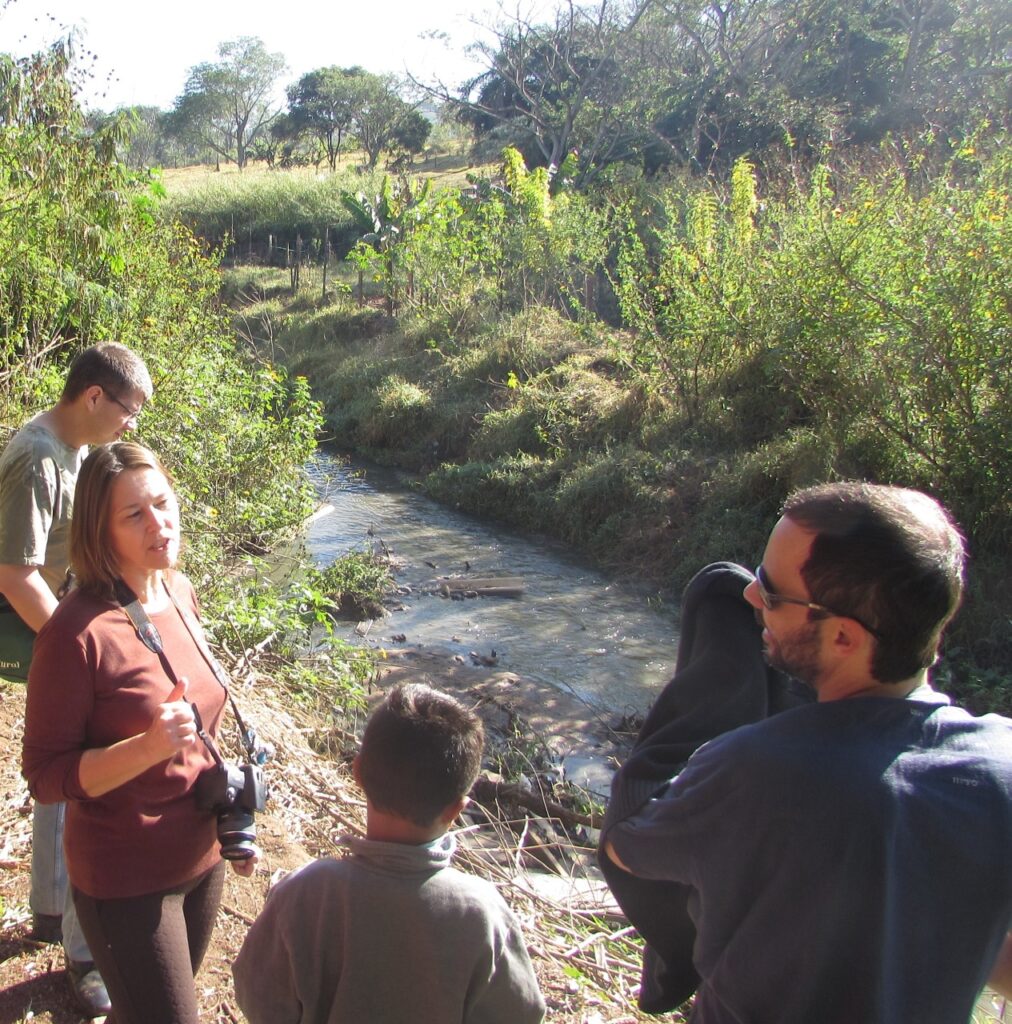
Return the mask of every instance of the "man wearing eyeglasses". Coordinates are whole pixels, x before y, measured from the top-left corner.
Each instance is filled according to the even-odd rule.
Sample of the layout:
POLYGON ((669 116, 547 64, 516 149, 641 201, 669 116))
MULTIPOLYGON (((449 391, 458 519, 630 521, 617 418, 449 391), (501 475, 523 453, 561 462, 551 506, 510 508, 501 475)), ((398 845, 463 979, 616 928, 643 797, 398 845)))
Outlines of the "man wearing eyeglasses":
POLYGON ((600 863, 617 899, 645 940, 640 1007, 651 1014, 674 1010, 695 991, 692 1024, 881 1024, 966 1022, 985 983, 1012 997, 1012 722, 996 715, 973 717, 931 687, 929 677, 942 634, 962 596, 965 557, 962 538, 944 508, 923 493, 894 487, 842 482, 799 491, 788 499, 755 575, 729 562, 707 566, 685 589, 677 671, 649 713, 629 758, 616 775, 602 834, 600 863))
MULTIPOLYGON (((153 389, 144 361, 125 346, 109 342, 83 350, 71 364, 59 402, 27 422, 11 439, 0 456, 0 615, 17 617, 36 633, 52 614, 68 575, 70 522, 77 474, 90 446, 112 442, 134 427, 153 389)), ((63 942, 73 994, 82 1012, 93 1018, 110 1012, 109 999, 80 928, 69 893, 62 847, 64 804, 35 805, 33 819, 31 908, 33 913, 32 937, 41 942, 63 942)))

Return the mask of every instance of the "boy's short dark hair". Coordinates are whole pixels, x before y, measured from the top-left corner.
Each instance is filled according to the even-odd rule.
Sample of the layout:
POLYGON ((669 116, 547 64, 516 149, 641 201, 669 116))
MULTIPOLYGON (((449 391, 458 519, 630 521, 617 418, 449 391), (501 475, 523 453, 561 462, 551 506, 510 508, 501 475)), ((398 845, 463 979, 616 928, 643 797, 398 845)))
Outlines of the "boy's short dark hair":
POLYGON ((147 399, 151 397, 153 389, 149 373, 142 359, 134 352, 125 346, 116 342, 103 342, 85 349, 73 360, 65 382, 61 397, 63 401, 72 402, 88 388, 97 385, 110 395, 118 398, 127 391, 141 391, 147 399))
POLYGON ((484 728, 478 715, 455 699, 422 684, 399 684, 393 688, 368 720, 358 759, 359 778, 367 798, 376 809, 410 821, 420 827, 429 827, 452 805, 468 794, 480 768, 484 744, 484 728))

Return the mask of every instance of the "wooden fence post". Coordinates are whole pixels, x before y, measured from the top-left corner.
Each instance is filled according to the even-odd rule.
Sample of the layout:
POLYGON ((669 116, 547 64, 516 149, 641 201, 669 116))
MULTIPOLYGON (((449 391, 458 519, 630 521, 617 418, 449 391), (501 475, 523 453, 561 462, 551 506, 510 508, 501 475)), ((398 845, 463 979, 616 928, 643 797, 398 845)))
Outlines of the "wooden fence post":
POLYGON ((329 226, 325 226, 324 235, 323 252, 322 297, 325 300, 327 296, 327 282, 329 259, 329 226))
POLYGON ((300 271, 302 259, 302 253, 303 241, 300 233, 296 240, 296 250, 295 259, 291 269, 291 290, 293 294, 297 294, 299 289, 300 281, 300 271))

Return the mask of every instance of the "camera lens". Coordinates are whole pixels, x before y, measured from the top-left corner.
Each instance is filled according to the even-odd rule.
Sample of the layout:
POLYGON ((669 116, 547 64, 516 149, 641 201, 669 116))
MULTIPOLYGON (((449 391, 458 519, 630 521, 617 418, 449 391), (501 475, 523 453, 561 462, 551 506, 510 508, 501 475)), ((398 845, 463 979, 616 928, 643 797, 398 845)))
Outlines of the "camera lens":
POLYGON ((255 854, 254 844, 256 837, 256 830, 253 813, 240 808, 232 808, 219 813, 217 820, 217 834, 221 849, 221 854, 224 859, 234 861, 247 860, 255 854))

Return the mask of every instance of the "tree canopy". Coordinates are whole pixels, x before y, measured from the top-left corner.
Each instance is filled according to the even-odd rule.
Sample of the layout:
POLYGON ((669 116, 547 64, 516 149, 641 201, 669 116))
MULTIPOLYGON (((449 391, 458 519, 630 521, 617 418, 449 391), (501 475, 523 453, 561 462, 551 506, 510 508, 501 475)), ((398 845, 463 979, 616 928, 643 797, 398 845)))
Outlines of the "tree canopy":
POLYGON ((269 53, 259 38, 246 36, 219 45, 217 53, 221 59, 216 63, 205 62, 191 68, 184 91, 176 100, 171 119, 171 129, 182 138, 199 141, 221 157, 234 161, 240 170, 246 165, 250 148, 267 130, 279 111, 273 100, 273 91, 287 65, 281 53, 269 53))
POLYGON ((995 0, 871 0, 848 4, 815 0, 668 0, 655 14, 657 29, 671 42, 670 70, 664 77, 664 100, 653 125, 655 136, 675 161, 705 170, 729 167, 739 156, 782 144, 815 154, 830 141, 835 146, 878 142, 887 134, 933 129, 948 132, 972 124, 1001 109, 1007 117, 1008 47, 1012 40, 1008 5, 995 0))
POLYGON ((331 170, 335 170, 343 138, 352 132, 366 154, 367 166, 374 169, 383 150, 399 147, 410 152, 420 152, 431 129, 431 123, 400 95, 400 85, 395 76, 371 74, 360 67, 342 68, 334 66, 315 70, 305 75, 288 90, 289 116, 293 127, 318 139, 325 148, 331 170))
POLYGON ((287 90, 290 122, 294 130, 305 132, 320 140, 325 147, 329 166, 332 171, 336 169, 343 140, 353 127, 361 93, 368 75, 361 67, 342 68, 331 66, 308 72, 287 90))
POLYGON ((456 97, 443 90, 436 90, 440 97, 456 107, 463 121, 500 144, 515 144, 530 162, 548 167, 551 177, 571 153, 576 155, 580 182, 588 179, 595 166, 630 153, 631 127, 646 120, 640 107, 650 91, 643 74, 645 67, 638 49, 639 25, 655 0, 637 0, 631 6, 604 0, 595 8, 579 7, 571 0, 558 10, 551 24, 532 24, 518 15, 495 26, 493 43, 476 42, 471 49, 489 66, 487 70, 463 85, 456 97))
POLYGON ((453 93, 444 87, 429 90, 452 104, 481 140, 518 145, 528 161, 555 170, 568 158, 575 162, 578 182, 587 182, 602 166, 622 159, 639 161, 649 170, 670 162, 697 171, 726 173, 740 156, 772 148, 815 158, 824 146, 875 143, 888 135, 932 130, 941 138, 992 117, 1008 122, 1012 16, 1007 0, 868 0, 844 4, 829 0, 602 0, 585 8, 568 0, 548 23, 532 24, 518 14, 495 25, 491 41, 473 44, 487 69, 453 93))

